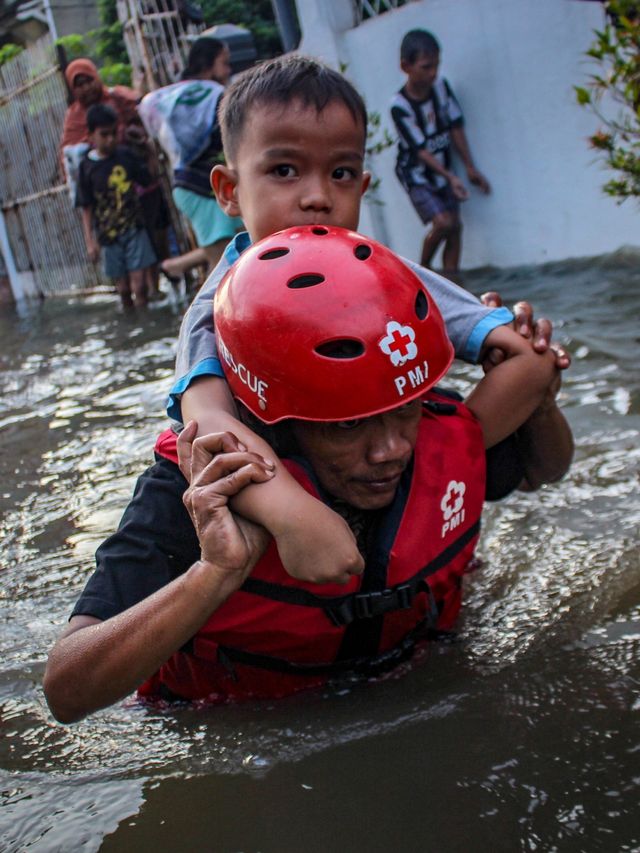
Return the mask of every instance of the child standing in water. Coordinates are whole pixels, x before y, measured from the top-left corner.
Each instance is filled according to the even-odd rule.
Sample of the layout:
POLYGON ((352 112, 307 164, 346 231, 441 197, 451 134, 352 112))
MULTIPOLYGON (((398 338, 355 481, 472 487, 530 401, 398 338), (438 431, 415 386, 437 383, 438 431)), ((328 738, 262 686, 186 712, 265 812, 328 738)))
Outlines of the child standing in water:
POLYGON ((111 107, 97 103, 87 111, 87 121, 91 148, 80 163, 76 204, 82 209, 82 223, 88 256, 92 263, 96 263, 103 249, 105 274, 113 279, 124 307, 146 304, 148 296, 145 275, 146 270, 156 262, 156 257, 143 222, 141 205, 134 185, 148 186, 152 180, 144 163, 126 146, 117 145, 117 115, 111 107))
POLYGON ((391 114, 399 135, 396 173, 424 225, 431 224, 431 228, 424 239, 420 263, 427 268, 438 248, 443 242, 443 271, 445 275, 457 272, 460 260, 462 227, 459 214, 459 204, 468 198, 468 190, 451 169, 451 144, 464 162, 469 181, 487 195, 491 191, 488 181, 474 164, 465 132, 462 112, 448 81, 438 77, 440 46, 434 36, 426 30, 412 30, 404 36, 401 46, 401 68, 407 77, 405 85, 394 97, 391 104, 391 114))

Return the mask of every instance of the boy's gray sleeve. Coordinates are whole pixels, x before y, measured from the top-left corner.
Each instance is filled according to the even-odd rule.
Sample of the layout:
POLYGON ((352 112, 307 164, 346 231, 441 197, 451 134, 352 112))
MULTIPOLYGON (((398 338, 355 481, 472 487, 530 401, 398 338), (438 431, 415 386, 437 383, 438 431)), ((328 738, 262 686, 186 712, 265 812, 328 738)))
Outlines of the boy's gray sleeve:
POLYGON ((404 263, 419 277, 435 301, 442 315, 457 358, 473 363, 477 363, 485 339, 491 330, 499 326, 512 322, 513 316, 507 308, 490 308, 483 306, 475 296, 447 279, 413 262, 403 258, 404 263))
POLYGON ((223 258, 207 279, 197 294, 182 321, 178 342, 174 380, 167 402, 167 413, 172 420, 182 421, 180 399, 182 394, 193 380, 200 376, 224 376, 217 354, 216 340, 213 323, 213 300, 218 284, 229 267, 229 263, 223 258))

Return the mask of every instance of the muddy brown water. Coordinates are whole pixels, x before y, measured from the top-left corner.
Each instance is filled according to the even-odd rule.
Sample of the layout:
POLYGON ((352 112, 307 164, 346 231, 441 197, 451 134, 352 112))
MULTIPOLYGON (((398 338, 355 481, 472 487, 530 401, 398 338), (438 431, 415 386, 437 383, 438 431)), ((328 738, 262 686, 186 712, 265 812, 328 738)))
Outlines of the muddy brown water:
MULTIPOLYGON (((399 853, 495 851, 640 851, 639 651, 640 647, 639 485, 640 381, 639 368, 640 256, 623 252, 606 258, 504 272, 468 274, 466 282, 476 292, 496 286, 511 300, 528 294, 557 323, 559 336, 574 352, 574 365, 565 381, 561 400, 576 435, 576 459, 567 479, 534 495, 516 494, 487 510, 480 550, 486 566, 470 580, 457 644, 432 646, 425 657, 383 681, 339 687, 279 702, 210 709, 150 710, 130 699, 69 728, 54 723, 42 695, 41 679, 47 654, 91 568, 93 549, 115 527, 137 476, 149 462, 155 434, 164 427, 163 400, 170 381, 180 311, 160 305, 142 314, 119 315, 112 297, 50 301, 26 311, 0 305, 0 528, 0 851, 219 851, 223 853, 399 853)), ((477 374, 467 366, 455 368, 452 382, 464 390, 477 374)))

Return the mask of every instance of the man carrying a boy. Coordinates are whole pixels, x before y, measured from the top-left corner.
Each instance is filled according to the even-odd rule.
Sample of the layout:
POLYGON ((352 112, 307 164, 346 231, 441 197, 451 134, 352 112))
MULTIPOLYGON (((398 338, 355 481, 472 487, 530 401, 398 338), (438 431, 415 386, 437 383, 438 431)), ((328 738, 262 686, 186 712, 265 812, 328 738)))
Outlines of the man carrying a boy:
POLYGON ((314 584, 288 575, 273 543, 267 546, 264 530, 229 511, 228 500, 248 487, 260 489, 276 478, 274 463, 249 450, 232 433, 218 433, 195 440, 193 424, 185 429, 177 446, 190 487, 176 464, 175 435, 167 430, 156 464, 142 477, 117 533, 98 549, 98 566, 75 607, 69 624, 50 655, 44 687, 54 715, 69 723, 138 689, 143 696, 166 699, 221 701, 282 696, 322 684, 344 672, 372 676, 408 658, 419 641, 452 628, 460 606, 462 575, 470 570, 485 496, 500 497, 523 481, 533 486, 550 474, 557 479, 570 463, 571 434, 554 401, 557 373, 551 352, 542 357, 526 349, 489 371, 463 405, 456 398, 429 390, 448 370, 453 354, 440 314, 418 278, 390 250, 350 230, 315 225, 288 229, 254 244, 225 278, 216 296, 216 327, 225 374, 244 420, 261 429, 286 458, 290 474, 310 494, 332 507, 349 525, 366 560, 365 572, 345 572, 330 583, 314 584), (504 385, 503 407, 496 406, 490 385, 504 385), (485 451, 488 447, 500 448, 499 471, 485 451), (504 442, 518 428, 518 440, 504 442))
POLYGON ((484 193, 490 193, 490 184, 474 164, 465 132, 462 112, 448 81, 438 77, 440 46, 434 36, 426 30, 412 30, 405 35, 401 44, 401 68, 407 77, 405 85, 394 97, 391 104, 391 114, 399 136, 396 173, 424 225, 432 224, 422 245, 421 264, 428 267, 440 244, 444 243, 442 259, 444 274, 453 274, 459 269, 462 227, 459 214, 459 204, 468 198, 467 188, 451 169, 451 144, 464 162, 469 181, 484 193))
POLYGON ((143 222, 141 206, 135 185, 148 186, 152 181, 145 165, 129 148, 117 144, 117 116, 111 107, 97 103, 86 112, 91 146, 80 165, 76 205, 82 209, 82 223, 88 256, 92 263, 96 263, 103 248, 105 275, 113 279, 124 307, 147 304, 146 270, 157 260, 143 222))
MULTIPOLYGON (((407 409, 435 380, 420 360, 420 372, 401 361, 418 356, 405 329, 384 328, 372 346, 387 339, 385 365, 398 360, 396 415, 389 420, 378 408, 334 413, 334 428, 322 423, 299 426, 305 453, 325 492, 347 500, 346 518, 305 488, 278 459, 273 448, 238 419, 233 394, 243 400, 242 387, 264 392, 261 357, 268 352, 272 365, 282 361, 279 383, 285 389, 306 384, 306 367, 288 356, 290 346, 299 338, 300 317, 295 316, 296 331, 280 335, 288 313, 262 324, 262 333, 242 325, 242 311, 236 317, 236 332, 252 345, 251 364, 233 358, 234 341, 224 334, 218 359, 212 323, 212 301, 218 282, 236 259, 241 269, 246 251, 256 298, 268 265, 286 262, 286 246, 276 245, 256 254, 247 246, 292 225, 308 226, 318 240, 329 239, 331 226, 355 230, 368 177, 363 171, 367 114, 360 96, 339 74, 305 57, 283 57, 246 72, 227 90, 221 118, 227 166, 215 167, 212 180, 219 202, 229 215, 242 215, 250 234, 237 237, 191 307, 183 327, 173 405, 189 425, 183 432, 183 471, 192 485, 186 496, 197 534, 176 511, 187 482, 165 457, 143 477, 119 531, 99 552, 100 575, 125 572, 135 590, 135 598, 102 608, 96 595, 88 610, 86 598, 54 650, 47 671, 46 690, 53 709, 61 719, 75 719, 122 696, 153 674, 244 581, 266 540, 252 521, 269 531, 283 572, 296 584, 356 583, 364 568, 360 523, 352 520, 353 490, 339 487, 344 478, 385 500, 359 509, 377 509, 394 499, 400 470, 408 468, 415 444, 415 428, 406 437, 402 424, 407 411, 414 428, 417 408, 407 409), (358 441, 344 453, 345 443, 357 438, 360 421, 354 414, 366 415, 366 434, 373 430, 373 455, 358 441), (202 437, 189 453, 197 429, 202 437)), ((459 355, 478 361, 495 354, 497 363, 474 393, 475 413, 489 412, 479 447, 493 445, 522 424, 519 448, 536 447, 534 471, 527 470, 526 479, 534 486, 561 476, 571 455, 566 426, 555 405, 553 357, 536 354, 529 342, 501 324, 512 320, 509 311, 485 309, 471 295, 416 265, 393 258, 394 281, 409 277, 410 300, 405 292, 404 309, 422 312, 434 292, 459 355)), ((314 412, 290 411, 282 416, 323 421, 337 382, 327 381, 312 395, 314 412)), ((279 283, 290 294, 314 289, 318 275, 307 256, 301 273, 279 283)), ((356 292, 359 315, 376 307, 375 277, 356 292)), ((364 237, 350 255, 359 270, 373 250, 364 237)), ((362 376, 343 387, 341 400, 357 399, 362 376)), ((351 313, 346 355, 361 333, 351 313)), ((268 399, 259 397, 254 414, 269 423, 268 399)), ((321 302, 338 308, 342 301, 323 288, 321 302)), ((339 259, 333 266, 355 281, 351 268, 339 259)), ((160 457, 171 456, 164 439, 157 444, 160 457)), ((441 522, 448 509, 440 507, 429 523, 441 522)), ((368 373, 374 392, 379 383, 374 369, 368 373)), ((173 693, 189 698, 195 693, 184 687, 173 693)), ((311 309, 303 315, 311 322, 321 314, 311 309)), ((567 367, 566 355, 559 353, 556 363, 567 367)), ((302 631, 312 645, 316 635, 302 631)), ((515 466, 498 464, 499 473, 515 466)))

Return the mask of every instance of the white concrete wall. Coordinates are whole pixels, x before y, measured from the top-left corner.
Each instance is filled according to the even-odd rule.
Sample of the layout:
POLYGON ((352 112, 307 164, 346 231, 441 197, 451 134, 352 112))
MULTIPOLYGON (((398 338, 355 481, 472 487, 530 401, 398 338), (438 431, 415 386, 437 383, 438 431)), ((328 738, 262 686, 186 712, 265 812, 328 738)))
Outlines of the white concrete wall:
MULTIPOLYGON (((388 101, 403 82, 398 60, 400 40, 406 31, 419 26, 431 30, 442 44, 442 73, 449 79, 465 112, 467 133, 476 163, 493 185, 493 194, 486 198, 473 188, 470 200, 463 205, 464 235, 462 266, 471 268, 487 264, 506 266, 602 254, 626 245, 640 246, 640 207, 632 200, 620 206, 602 193, 601 186, 609 175, 587 143, 587 138, 597 127, 596 118, 576 104, 572 85, 583 84, 590 69, 584 54, 604 20, 601 4, 576 0, 419 0, 353 27, 348 0, 297 0, 303 40, 299 50, 321 58, 335 66, 346 63, 348 76, 365 97, 369 110, 378 110, 391 131, 388 101)), ((378 157, 374 168, 383 181, 380 194, 385 204, 376 210, 365 205, 360 227, 402 254, 417 260, 424 230, 394 174, 395 151, 389 150, 378 157)))

